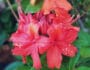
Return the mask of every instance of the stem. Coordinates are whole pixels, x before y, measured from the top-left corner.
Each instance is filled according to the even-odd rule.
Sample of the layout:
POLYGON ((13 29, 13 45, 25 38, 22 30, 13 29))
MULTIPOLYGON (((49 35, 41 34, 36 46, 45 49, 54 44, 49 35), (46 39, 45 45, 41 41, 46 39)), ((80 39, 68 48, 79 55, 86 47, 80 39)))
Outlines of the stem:
POLYGON ((11 2, 10 4, 10 0, 6 0, 8 5, 9 6, 12 13, 17 21, 18 21, 18 18, 12 7, 11 2))

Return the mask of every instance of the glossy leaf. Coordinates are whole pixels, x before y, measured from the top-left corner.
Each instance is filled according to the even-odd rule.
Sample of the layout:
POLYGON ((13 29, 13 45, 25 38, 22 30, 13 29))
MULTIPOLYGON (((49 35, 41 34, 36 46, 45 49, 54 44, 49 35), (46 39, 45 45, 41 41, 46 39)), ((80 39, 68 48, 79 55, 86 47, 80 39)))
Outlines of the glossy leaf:
POLYGON ((82 47, 84 48, 80 48, 80 55, 85 58, 90 57, 90 47, 85 47, 87 48, 82 47))
POLYGON ((77 64, 80 57, 80 54, 78 52, 77 55, 75 57, 71 58, 70 57, 69 66, 69 70, 73 70, 74 69, 76 64, 77 64))
POLYGON ((22 0, 23 11, 24 10, 27 14, 29 12, 34 13, 40 10, 41 6, 42 6, 43 0, 41 0, 37 1, 35 5, 30 4, 30 0, 22 0))
POLYGON ((18 67, 16 70, 31 70, 29 66, 21 65, 23 66, 18 67))
POLYGON ((80 66, 82 67, 79 67, 75 70, 90 70, 90 67, 80 66))
POLYGON ((1 32, 3 33, 0 33, 0 45, 4 45, 3 44, 7 39, 8 36, 7 35, 5 32, 1 32))
POLYGON ((78 38, 75 42, 74 44, 78 47, 86 47, 90 46, 90 35, 86 32, 80 31, 78 37, 78 38))
POLYGON ((18 69, 18 67, 23 65, 23 63, 21 62, 15 61, 17 62, 14 62, 8 65, 5 69, 6 70, 16 70, 17 67, 18 69))

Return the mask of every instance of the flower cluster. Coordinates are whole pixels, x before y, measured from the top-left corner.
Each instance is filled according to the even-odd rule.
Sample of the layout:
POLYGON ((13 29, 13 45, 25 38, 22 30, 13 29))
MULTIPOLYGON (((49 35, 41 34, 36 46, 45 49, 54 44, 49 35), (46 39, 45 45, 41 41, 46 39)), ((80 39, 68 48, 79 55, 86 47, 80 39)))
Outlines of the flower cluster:
MULTIPOLYGON (((12 34, 10 39, 13 43, 14 47, 12 50, 12 51, 14 55, 18 55, 22 56, 23 62, 26 63, 26 58, 27 56, 31 56, 33 60, 33 67, 37 68, 35 69, 39 69, 41 68, 41 64, 39 55, 41 55, 45 53, 46 53, 48 67, 51 68, 60 68, 60 67, 62 60, 62 55, 68 56, 71 57, 75 56, 75 55, 77 52, 77 48, 72 44, 75 40, 77 37, 79 30, 79 28, 72 25, 72 24, 74 20, 68 12, 69 8, 67 11, 65 8, 58 6, 60 7, 55 6, 53 10, 53 8, 48 10, 48 13, 44 11, 46 9, 44 8, 40 11, 36 13, 32 14, 30 13, 24 14, 26 13, 22 12, 21 8, 19 6, 19 13, 18 11, 19 16, 18 25, 17 31, 12 34)), ((53 0, 51 1, 56 1, 54 0, 53 0)))

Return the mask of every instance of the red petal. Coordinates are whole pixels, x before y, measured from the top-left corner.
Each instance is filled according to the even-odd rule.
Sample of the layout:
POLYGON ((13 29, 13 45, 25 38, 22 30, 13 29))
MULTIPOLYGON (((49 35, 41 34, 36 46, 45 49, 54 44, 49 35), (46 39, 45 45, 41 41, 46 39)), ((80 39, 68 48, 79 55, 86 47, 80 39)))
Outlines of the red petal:
POLYGON ((16 47, 13 49, 12 50, 13 55, 23 55, 23 52, 22 51, 24 50, 18 47, 16 47))
POLYGON ((48 67, 50 68, 54 68, 57 67, 55 68, 60 68, 62 60, 62 58, 61 54, 59 50, 56 46, 52 46, 54 47, 50 47, 47 52, 47 59, 48 67))
POLYGON ((45 16, 41 18, 39 22, 40 26, 40 30, 41 34, 42 34, 46 35, 47 33, 47 32, 49 25, 47 21, 45 16))
POLYGON ((22 46, 24 47, 19 47, 15 46, 13 50, 12 48, 12 53, 15 55, 21 55, 26 56, 27 55, 26 48, 28 47, 24 46, 26 47, 22 46))
MULTIPOLYGON (((13 49, 12 50, 13 55, 20 56, 22 56, 22 59, 23 63, 26 63, 26 56, 28 56, 27 51, 25 47, 23 47, 19 48, 21 47, 16 47, 13 49)), ((29 55, 30 55, 30 54, 29 53, 29 55)))
POLYGON ((72 9, 72 7, 70 3, 66 0, 44 0, 44 5, 43 3, 42 12, 43 10, 45 14, 46 14, 55 9, 56 7, 63 8, 68 11, 72 9))
POLYGON ((79 28, 77 27, 71 27, 69 28, 68 28, 64 30, 62 36, 63 34, 63 41, 66 41, 68 43, 73 43, 71 42, 75 41, 76 37, 77 39, 79 28))
POLYGON ((17 33, 13 33, 10 39, 13 43, 15 47, 16 46, 20 46, 18 47, 24 46, 29 44, 30 45, 31 44, 32 36, 30 36, 24 33, 20 32, 15 32, 17 33))
POLYGON ((77 48, 72 45, 68 44, 63 44, 62 50, 62 54, 68 56, 72 57, 76 55, 75 54, 77 53, 77 48))
POLYGON ((50 45, 49 40, 47 37, 43 37, 43 36, 40 38, 41 39, 37 41, 36 45, 37 45, 39 49, 39 53, 42 54, 46 52, 49 47, 49 43, 50 45))
POLYGON ((32 20, 33 19, 29 20, 29 18, 27 17, 27 20, 24 22, 21 21, 19 22, 18 29, 16 30, 21 31, 30 35, 31 34, 31 35, 34 35, 34 36, 38 34, 39 25, 38 24, 37 25, 35 20, 32 20), (29 22, 30 21, 30 22, 29 22))
POLYGON ((61 8, 55 8, 56 17, 54 17, 53 21, 54 19, 54 23, 60 24, 59 23, 67 24, 71 24, 72 22, 72 18, 70 14, 65 10, 61 8))
POLYGON ((30 23, 29 27, 27 32, 33 36, 35 37, 39 37, 38 36, 39 32, 38 34, 39 26, 38 25, 34 23, 30 23))
POLYGON ((48 34, 51 40, 60 40, 58 39, 62 32, 61 33, 60 25, 56 25, 55 23, 55 25, 53 24, 48 30, 48 34))
POLYGON ((37 47, 33 47, 33 49, 31 55, 31 56, 33 60, 33 67, 37 69, 40 69, 41 68, 41 64, 38 52, 38 48, 37 47))
POLYGON ((46 52, 49 47, 50 42, 49 41, 47 37, 43 37, 43 36, 38 39, 34 41, 36 42, 32 43, 33 44, 28 47, 27 48, 26 50, 28 51, 27 54, 31 54, 29 53, 33 52, 34 49, 37 48, 39 53, 42 54, 46 52))

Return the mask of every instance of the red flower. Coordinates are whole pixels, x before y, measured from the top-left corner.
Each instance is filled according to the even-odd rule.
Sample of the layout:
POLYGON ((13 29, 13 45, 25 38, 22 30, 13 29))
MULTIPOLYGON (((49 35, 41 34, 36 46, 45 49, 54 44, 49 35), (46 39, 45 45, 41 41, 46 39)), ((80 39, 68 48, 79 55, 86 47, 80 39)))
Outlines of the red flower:
POLYGON ((39 32, 39 26, 30 14, 26 15, 22 13, 19 14, 20 18, 17 30, 15 33, 13 33, 10 40, 12 41, 14 46, 15 46, 13 50, 12 51, 14 55, 19 55, 23 57, 23 62, 26 63, 26 58, 25 60, 26 56, 30 55, 29 56, 31 55, 32 58, 34 63, 33 65, 36 69, 41 68, 41 61, 40 63, 39 53, 42 54, 46 51, 44 50, 47 50, 49 41, 48 42, 48 38, 44 36, 40 36, 38 30, 39 32))
POLYGON ((60 67, 62 60, 62 55, 70 56, 71 57, 75 56, 76 52, 77 52, 77 48, 72 45, 72 42, 76 39, 78 31, 78 28, 69 26, 67 27, 63 26, 65 27, 61 26, 63 25, 63 22, 62 25, 60 24, 54 24, 49 28, 48 32, 50 43, 50 47, 47 51, 47 60, 48 66, 49 68, 53 68, 57 67, 55 68, 60 68, 60 67))
POLYGON ((71 5, 66 1, 68 0, 61 0, 55 1, 57 0, 51 0, 51 4, 48 0, 45 0, 44 6, 43 10, 42 10, 39 12, 32 15, 33 14, 28 13, 27 15, 23 13, 20 7, 19 7, 18 11, 19 9, 19 14, 18 27, 16 32, 12 34, 11 38, 10 39, 13 43, 14 47, 15 46, 13 50, 12 51, 14 55, 18 55, 22 56, 23 62, 26 63, 26 58, 27 56, 31 56, 33 60, 33 66, 37 69, 41 68, 41 64, 39 54, 42 54, 46 52, 47 58, 48 67, 51 68, 60 68, 60 67, 62 60, 62 55, 63 55, 67 56, 72 57, 76 54, 77 50, 77 48, 72 45, 72 44, 77 37, 78 34, 77 34, 79 30, 80 29, 71 25, 73 21, 73 19, 69 13, 67 12, 71 9, 71 5), (45 3, 50 3, 50 5, 48 4, 50 6, 45 6, 47 4, 45 3), (63 6, 66 6, 67 4, 67 8, 63 6), (60 1, 61 3, 57 2, 60 1), (54 10, 54 12, 51 11, 54 10), (47 12, 44 11, 46 10, 47 12), (47 13, 48 12, 50 13, 47 13))

